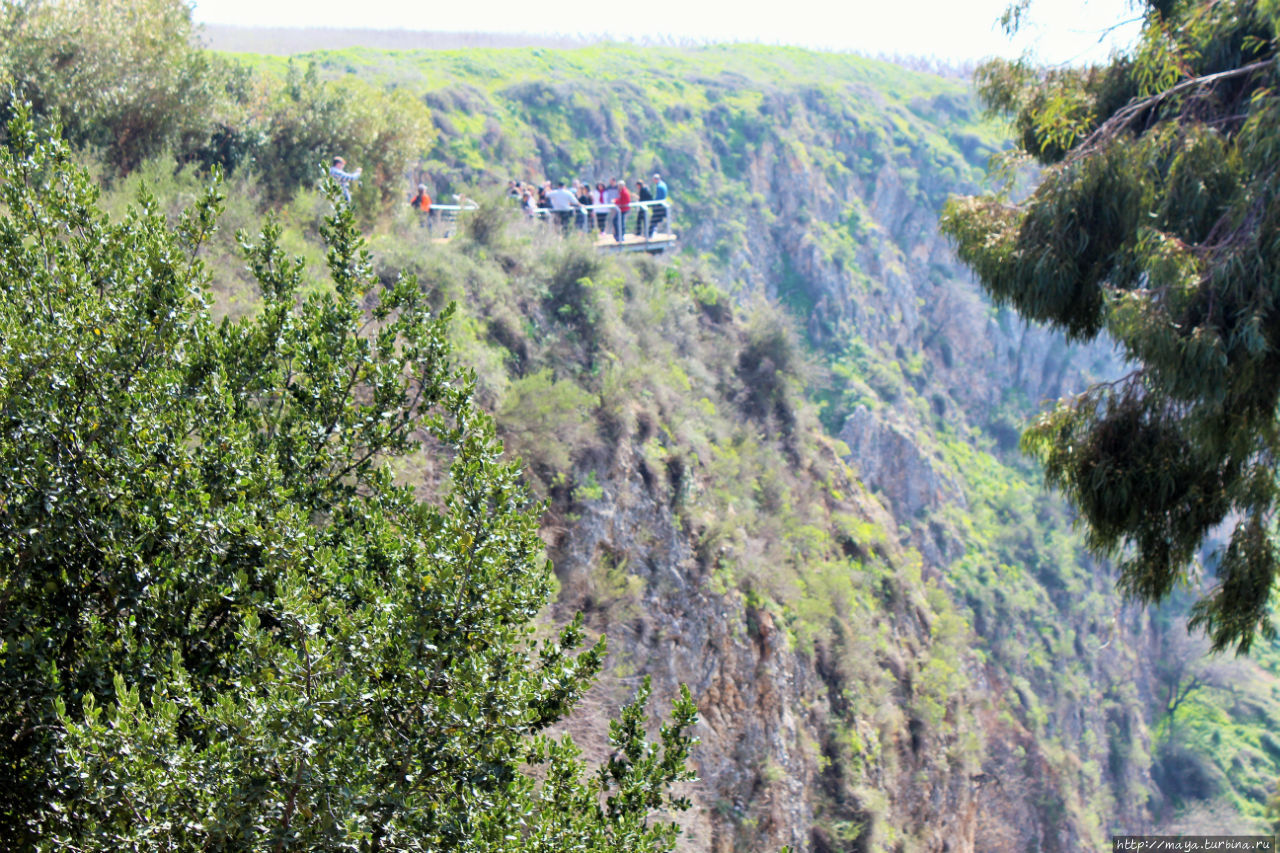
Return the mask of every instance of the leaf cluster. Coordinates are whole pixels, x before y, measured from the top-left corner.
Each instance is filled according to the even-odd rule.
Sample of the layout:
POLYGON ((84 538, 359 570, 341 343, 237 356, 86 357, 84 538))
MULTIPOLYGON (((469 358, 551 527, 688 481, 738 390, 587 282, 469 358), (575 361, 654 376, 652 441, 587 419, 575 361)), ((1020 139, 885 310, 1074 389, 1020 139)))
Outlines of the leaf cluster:
POLYGON ((261 289, 261 308, 250 317, 214 321, 199 251, 215 227, 220 193, 215 183, 173 230, 145 193, 122 222, 110 223, 95 207, 96 192, 62 141, 44 141, 20 108, 0 156, 0 719, 0 836, 21 849, 669 850, 676 830, 650 818, 654 808, 683 806, 666 792, 683 778, 695 712, 686 694, 656 748, 644 740, 642 703, 627 710, 617 736, 628 761, 594 780, 584 778, 570 742, 552 746, 541 733, 569 712, 601 665, 604 641, 586 649, 580 621, 537 642, 531 622, 547 600, 551 581, 519 464, 505 459, 491 420, 472 403, 472 378, 451 367, 446 327, 451 309, 433 313, 414 278, 379 284, 347 205, 325 221, 329 284, 316 288, 281 247, 279 225, 239 241, 261 289), (429 502, 392 476, 391 462, 411 452, 426 452, 438 469, 429 502))
POLYGON ((167 151, 207 169, 218 166, 228 173, 245 167, 259 174, 266 201, 277 205, 290 199, 299 188, 316 185, 332 157, 340 155, 364 170, 364 180, 354 186, 358 206, 376 208, 398 194, 401 175, 429 147, 433 130, 428 109, 416 98, 354 81, 321 82, 312 68, 288 67, 282 78, 257 74, 244 65, 201 48, 189 5, 181 0, 75 0, 71 2, 6 0, 0 7, 0 83, 30 105, 38 118, 60 124, 64 137, 77 146, 94 150, 108 163, 108 174, 128 174, 148 158, 167 151))
POLYGON ((48 0, 6 0, 0 7, 0 81, 8 91, 31 103, 36 113, 60 121, 67 140, 101 150, 123 173, 166 148, 185 150, 202 145, 208 136, 210 119, 217 117, 228 86, 235 86, 235 74, 225 62, 198 48, 190 7, 174 0, 87 0, 71 3, 48 0))
POLYGON ((978 78, 991 107, 1012 117, 1022 149, 1048 166, 1036 191, 1019 205, 997 195, 952 200, 942 224, 995 300, 1079 339, 1111 336, 1135 367, 1126 377, 1062 404, 1034 424, 1023 444, 1044 460, 1050 481, 1062 487, 1082 511, 1096 551, 1122 555, 1122 587, 1139 599, 1159 600, 1184 579, 1206 540, 1224 523, 1233 527, 1229 544, 1216 555, 1218 583, 1195 608, 1193 622, 1208 631, 1216 650, 1232 644, 1245 651, 1257 636, 1274 636, 1267 605, 1280 564, 1275 542, 1278 361, 1280 330, 1275 284, 1280 255, 1280 162, 1276 59, 1277 17, 1267 3, 1237 2, 1155 4, 1147 10, 1142 37, 1133 50, 1104 67, 1040 72, 1021 64, 992 64, 978 78))

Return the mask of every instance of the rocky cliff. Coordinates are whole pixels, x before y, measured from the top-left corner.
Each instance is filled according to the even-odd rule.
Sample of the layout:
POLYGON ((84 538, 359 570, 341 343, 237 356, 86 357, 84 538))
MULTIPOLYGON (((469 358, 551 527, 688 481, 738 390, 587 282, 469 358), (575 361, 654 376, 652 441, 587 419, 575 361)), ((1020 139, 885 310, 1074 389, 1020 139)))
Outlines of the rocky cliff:
MULTIPOLYGON (((321 69, 417 91, 432 110, 439 142, 417 173, 441 194, 523 177, 662 173, 672 187, 683 250, 677 258, 609 260, 515 217, 496 201, 450 245, 424 248, 395 230, 374 243, 385 276, 416 271, 440 300, 460 301, 459 352, 478 368, 481 389, 549 507, 545 536, 561 585, 559 617, 580 610, 611 640, 610 668, 575 728, 600 746, 599 722, 649 673, 662 694, 689 683, 702 714, 695 807, 685 818, 687 850, 1067 851, 1099 847, 1109 831, 1142 832, 1167 819, 1171 800, 1151 772, 1164 712, 1163 632, 1116 596, 1110 569, 1087 556, 1064 508, 1015 450, 1021 426, 1040 404, 1117 370, 1112 352, 1074 347, 987 304, 936 232, 937 211, 946 194, 971 189, 1000 140, 961 84, 854 58, 759 48, 680 50, 598 50, 318 54, 321 69)), ((1272 766, 1260 747, 1250 773, 1272 766)))
MULTIPOLYGON (((1015 323, 983 302, 936 232, 937 177, 928 174, 912 188, 901 178, 920 158, 912 151, 858 174, 868 138, 845 132, 831 99, 806 97, 803 110, 774 107, 759 144, 736 154, 749 195, 769 202, 749 205, 739 219, 749 237, 726 255, 721 281, 742 281, 738 294, 761 292, 791 307, 809 345, 822 352, 846 352, 854 341, 865 351, 871 393, 839 423, 840 460, 826 460, 843 493, 858 492, 854 477, 871 490, 852 511, 888 534, 878 556, 895 576, 921 573, 901 597, 883 596, 872 628, 885 640, 872 645, 848 627, 806 649, 777 629, 794 603, 784 594, 762 604, 736 589, 720 594, 666 506, 672 496, 639 472, 644 456, 626 441, 618 443, 604 477, 605 497, 569 529, 554 557, 563 573, 589 573, 603 552, 643 567, 645 596, 630 622, 610 629, 634 670, 653 673, 668 689, 687 681, 704 710, 701 817, 692 828, 690 849, 765 849, 787 843, 798 849, 1073 850, 1098 842, 1103 814, 1112 826, 1149 827, 1146 716, 1139 692, 1149 678, 1136 651, 1145 641, 1141 614, 1122 610, 1104 569, 1087 563, 1074 545, 1062 567, 1035 542, 1047 517, 1031 525, 1013 566, 999 549, 975 545, 959 518, 990 497, 946 447, 942 434, 1013 449, 1020 419, 1034 404, 1078 387, 1112 366, 1107 353, 1074 351, 1050 334, 1015 323), (960 604, 959 617, 942 616, 911 598, 940 590, 960 604), (950 666, 931 718, 917 682, 936 679, 950 666), (820 168, 805 156, 820 151, 845 168, 820 168), (893 710, 866 708, 858 693, 874 694, 893 710), (916 369, 905 381, 892 370, 915 360, 916 369), (996 601, 966 597, 980 586, 996 601), (796 154, 796 125, 809 132, 796 154), (1031 561, 1044 561, 1039 578, 1027 570, 1031 561), (1094 639, 1110 629, 1113 643, 1094 639), (1070 687, 1057 674, 1074 674, 1070 687)), ((691 222, 684 239, 711 252, 722 237, 712 218, 691 222)))

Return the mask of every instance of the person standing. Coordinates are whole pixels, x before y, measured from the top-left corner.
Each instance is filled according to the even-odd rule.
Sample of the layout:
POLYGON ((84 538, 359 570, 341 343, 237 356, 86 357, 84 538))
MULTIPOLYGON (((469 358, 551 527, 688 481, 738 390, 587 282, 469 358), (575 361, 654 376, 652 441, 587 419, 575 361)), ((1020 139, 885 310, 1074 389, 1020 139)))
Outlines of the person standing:
POLYGON ((547 194, 547 198, 550 208, 554 213, 557 222, 562 229, 567 229, 568 227, 572 210, 578 203, 574 194, 567 187, 563 180, 558 183, 558 187, 547 194))
POLYGON ((653 214, 649 231, 650 238, 658 227, 667 217, 667 204, 668 192, 667 185, 656 172, 653 176, 654 187, 653 192, 653 214))
POLYGON ((335 156, 328 174, 337 182, 346 201, 351 203, 350 184, 358 180, 363 170, 358 168, 353 172, 345 171, 346 164, 343 157, 335 156))
POLYGON ((608 215, 607 204, 606 187, 602 181, 597 181, 593 200, 595 205, 596 228, 602 238, 605 236, 605 227, 608 215))
POLYGON ((624 180, 618 182, 618 194, 615 201, 618 211, 615 223, 615 240, 620 243, 625 241, 625 219, 630 207, 631 197, 624 180))
POLYGON ((643 179, 637 179, 637 214, 635 232, 638 237, 647 237, 647 226, 652 213, 652 206, 644 204, 653 200, 653 194, 646 185, 643 179))
POLYGON ((603 201, 607 208, 608 221, 610 230, 617 231, 617 225, 618 213, 617 209, 618 187, 618 179, 615 177, 610 179, 609 183, 603 194, 603 201))
POLYGON ((584 182, 578 186, 578 226, 580 230, 589 230, 592 216, 591 212, 594 202, 593 196, 590 185, 584 182))
POLYGON ((431 207, 432 201, 425 184, 419 184, 417 193, 409 202, 410 206, 419 211, 419 225, 425 225, 430 232, 430 223, 431 207))

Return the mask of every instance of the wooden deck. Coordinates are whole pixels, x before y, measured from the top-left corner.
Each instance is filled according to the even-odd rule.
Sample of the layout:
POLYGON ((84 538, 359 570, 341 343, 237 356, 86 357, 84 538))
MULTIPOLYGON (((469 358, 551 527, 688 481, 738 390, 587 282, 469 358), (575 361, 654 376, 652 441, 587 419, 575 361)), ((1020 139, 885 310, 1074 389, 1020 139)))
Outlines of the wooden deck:
POLYGON ((620 243, 615 240, 612 234, 598 236, 595 242, 596 248, 605 251, 617 251, 621 252, 642 251, 653 253, 661 253, 674 246, 678 241, 676 234, 656 234, 647 239, 635 234, 624 235, 624 241, 620 243))
MULTIPOLYGON (((677 234, 659 234, 647 239, 635 234, 628 234, 622 243, 617 242, 612 235, 598 236, 594 243, 598 250, 608 252, 632 252, 641 251, 658 254, 674 248, 678 242, 677 234)), ((451 241, 453 235, 445 237, 435 236, 428 239, 432 244, 444 244, 451 241)))

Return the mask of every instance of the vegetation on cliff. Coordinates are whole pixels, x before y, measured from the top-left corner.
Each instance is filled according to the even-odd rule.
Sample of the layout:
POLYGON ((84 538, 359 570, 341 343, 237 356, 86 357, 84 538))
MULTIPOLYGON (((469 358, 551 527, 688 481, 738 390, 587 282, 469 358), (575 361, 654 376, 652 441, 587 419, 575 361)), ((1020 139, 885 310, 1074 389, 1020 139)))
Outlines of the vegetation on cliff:
POLYGON ((329 850, 669 850, 679 830, 650 812, 685 805, 669 788, 684 778, 696 711, 686 692, 655 748, 645 739, 645 687, 610 734, 615 756, 588 777, 572 740, 548 738, 544 731, 570 711, 599 669, 604 643, 583 650, 580 621, 536 642, 532 625, 551 588, 533 504, 472 396, 472 380, 452 366, 445 335, 451 309, 434 312, 411 276, 381 286, 347 207, 322 223, 330 280, 304 296, 305 269, 280 249, 280 228, 269 223, 255 242, 238 235, 261 296, 252 316, 215 323, 200 250, 217 225, 217 188, 208 190, 171 230, 155 199, 145 194, 119 224, 100 216, 88 177, 71 166, 63 143, 41 141, 19 110, 0 156, 3 365, 0 406, 4 422, 0 557, 4 618, 0 642, 0 762, 7 780, 0 804, 0 834, 12 850, 324 849, 329 850), (396 461, 410 454, 432 466, 428 501, 392 474, 396 461))
MULTIPOLYGON (((168 137, 136 165, 113 153, 110 132, 75 133, 105 185, 102 205, 120 220, 144 185, 155 199, 149 214, 174 221, 203 193, 213 163, 229 171, 222 228, 200 247, 210 282, 207 311, 241 329, 259 328, 271 311, 233 233, 258 233, 269 210, 282 252, 302 256, 297 305, 327 304, 338 292, 324 273, 330 202, 313 184, 333 152, 366 169, 353 204, 372 253, 367 293, 417 293, 422 311, 455 313, 439 330, 458 362, 474 371, 474 397, 545 509, 537 527, 554 563, 561 620, 582 609, 586 634, 613 637, 600 704, 631 697, 638 673, 653 673, 660 695, 689 680, 710 748, 695 757, 704 781, 692 791, 697 842, 711 849, 758 849, 786 842, 817 850, 879 850, 981 836, 987 849, 1070 849, 1207 804, 1258 819, 1280 759, 1266 730, 1277 709, 1269 674, 1215 671, 1193 648, 1159 671, 1148 658, 1179 650, 1177 632, 1120 605, 1107 565, 1094 563, 1034 471, 1014 455, 1018 425, 1040 394, 1070 387, 1106 358, 1069 350, 975 299, 932 227, 947 192, 972 185, 1000 138, 960 84, 853 57, 754 47, 648 51, 617 46, 577 51, 337 52, 294 62, 248 57, 243 65, 207 57, 217 105, 203 131, 168 137), (676 258, 613 259, 526 222, 484 189, 513 177, 602 177, 659 169, 671 183, 684 252, 676 258), (449 244, 436 243, 395 195, 424 178, 439 196, 465 190, 482 204, 449 244), (738 661, 736 670, 683 643, 719 630, 715 654, 738 661)), ((397 481, 437 507, 450 481, 436 442, 389 458, 397 481)), ((71 701, 55 735, 122 754, 124 733, 76 716, 83 704, 71 701)), ((582 744, 602 761, 610 753, 590 716, 576 717, 582 744)), ((4 73, 34 100, 49 84, 15 62, 4 73)), ((158 705, 126 678, 125 703, 152 720, 158 705)), ((196 680, 172 679, 170 704, 213 712, 183 697, 196 680)), ((338 606, 321 595, 300 593, 299 609, 338 606)), ((96 707, 115 704, 116 688, 102 679, 96 707)), ((28 57, 58 42, 21 41, 28 57)), ((1271 645, 1257 644, 1255 658, 1271 669, 1271 645)), ((9 21, 8 44, 29 38, 9 21)))

